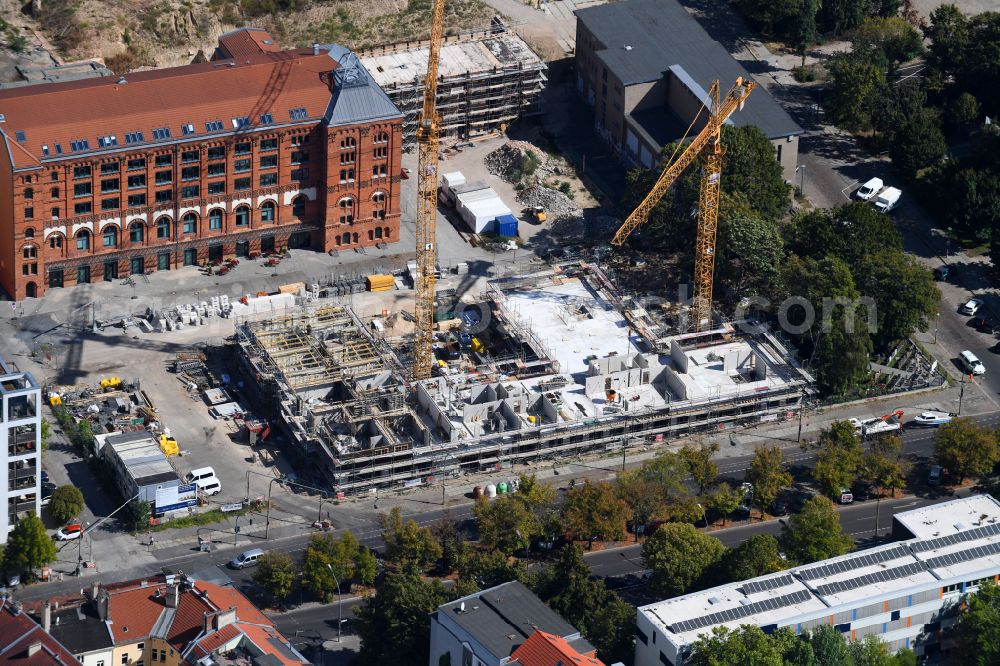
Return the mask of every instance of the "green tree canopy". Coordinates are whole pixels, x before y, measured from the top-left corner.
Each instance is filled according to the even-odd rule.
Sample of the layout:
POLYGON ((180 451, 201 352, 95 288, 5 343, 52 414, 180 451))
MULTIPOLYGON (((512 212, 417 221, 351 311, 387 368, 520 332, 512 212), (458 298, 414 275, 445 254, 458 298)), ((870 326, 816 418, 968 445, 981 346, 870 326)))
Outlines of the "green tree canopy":
POLYGON ((924 108, 916 111, 903 122, 895 136, 899 137, 890 145, 890 155, 894 165, 910 178, 915 178, 921 170, 939 163, 946 156, 947 144, 941 131, 938 114, 934 109, 924 108))
POLYGON ((719 484, 704 496, 702 500, 707 510, 715 513, 721 516, 725 525, 727 517, 735 511, 740 505, 744 498, 744 494, 741 489, 733 488, 728 483, 724 482, 719 484))
POLYGON ((439 580, 425 581, 415 572, 393 572, 387 574, 378 586, 377 593, 366 597, 362 604, 355 612, 361 645, 357 660, 364 666, 381 666, 388 664, 403 666, 426 666, 429 660, 430 632, 430 615, 439 605, 448 601, 452 597, 439 580))
POLYGON ((290 556, 282 551, 270 550, 265 553, 258 564, 253 577, 254 582, 260 585, 266 590, 277 600, 281 600, 288 596, 294 586, 297 576, 297 566, 290 556))
POLYGON ((84 507, 84 498, 82 493, 76 486, 70 485, 65 485, 57 487, 53 492, 48 508, 50 515, 57 521, 61 523, 66 523, 77 517, 82 511, 84 507))
POLYGON ((978 593, 969 597, 967 610, 960 615, 955 632, 955 642, 956 662, 970 666, 991 666, 1000 663, 1000 588, 990 582, 980 586, 978 593))
POLYGON ((689 473, 698 487, 699 495, 704 493, 705 489, 715 482, 719 473, 719 469, 712 457, 719 453, 719 443, 701 444, 696 445, 686 444, 680 450, 681 456, 687 464, 689 473))
POLYGON ((488 549, 495 549, 506 555, 529 548, 533 537, 541 533, 541 521, 514 495, 504 495, 492 500, 482 496, 477 499, 473 510, 479 531, 481 544, 488 549))
POLYGON ((519 560, 512 558, 497 550, 487 550, 473 547, 468 549, 463 555, 458 563, 459 578, 470 583, 477 589, 486 589, 513 580, 525 581, 527 577, 527 572, 523 563, 519 560))
POLYGON ((922 37, 912 25, 898 16, 888 17, 869 17, 855 31, 852 38, 852 52, 878 64, 890 71, 895 71, 899 65, 920 55, 923 51, 922 37))
POLYGON ((970 418, 957 418, 939 428, 934 437, 935 460, 945 469, 951 473, 957 475, 962 482, 969 477, 982 477, 988 475, 1000 458, 998 447, 997 434, 994 430, 984 428, 970 418))
POLYGON ((592 483, 588 480, 583 485, 570 489, 565 495, 562 511, 562 522, 567 532, 574 539, 591 543, 595 540, 622 540, 626 532, 626 523, 630 514, 628 505, 616 495, 614 487, 606 483, 592 483))
POLYGON ((378 571, 378 564, 377 559, 373 551, 367 548, 360 548, 354 560, 353 573, 353 577, 356 582, 362 585, 369 586, 375 583, 378 571))
POLYGON ((710 634, 702 636, 692 646, 692 651, 688 663, 692 666, 784 666, 789 663, 785 657, 785 649, 791 650, 795 640, 788 629, 784 628, 774 634, 766 635, 759 627, 752 625, 745 625, 731 631, 725 627, 715 627, 710 634))
POLYGON ((838 514, 830 500, 821 496, 814 496, 806 502, 801 512, 792 515, 783 528, 778 542, 788 557, 797 563, 804 564, 841 555, 853 549, 854 543, 850 536, 843 533, 838 514))
POLYGON ((411 566, 421 569, 437 561, 442 555, 442 549, 429 528, 421 527, 412 519, 403 519, 400 507, 395 507, 388 513, 380 513, 378 517, 383 540, 386 545, 386 559, 402 566, 411 566))
POLYGON ((789 205, 790 187, 785 181, 781 164, 774 158, 775 148, 764 132, 754 125, 735 126, 726 124, 722 126, 721 141, 726 150, 721 180, 721 191, 731 195, 738 193, 745 197, 752 210, 763 219, 775 221, 785 215, 789 205))
POLYGON ((902 446, 902 440, 896 436, 883 436, 872 441, 862 461, 861 468, 861 477, 876 487, 879 491, 890 490, 894 496, 896 490, 904 486, 906 473, 908 466, 903 457, 902 446))
POLYGON ((813 471, 813 476, 826 496, 834 500, 839 498, 841 489, 849 489, 860 473, 863 456, 860 440, 852 424, 847 421, 838 421, 822 431, 817 442, 818 450, 813 471))
POLYGON ((643 545, 642 554, 647 567, 652 570, 650 581, 651 591, 655 594, 666 596, 677 596, 690 590, 702 578, 703 574, 719 561, 725 551, 725 547, 719 540, 700 531, 692 525, 685 523, 665 523, 643 545))
POLYGON ((779 553, 779 546, 776 538, 770 534, 755 534, 736 547, 725 552, 718 565, 718 582, 727 581, 740 581, 776 572, 784 569, 786 565, 779 553))
POLYGON ((338 538, 331 534, 313 535, 303 557, 303 583, 317 596, 328 601, 337 590, 337 580, 342 589, 349 589, 354 572, 354 562, 360 551, 360 546, 351 531, 346 531, 338 538))
POLYGON ((718 248, 719 252, 716 260, 717 284, 730 291, 734 301, 746 296, 755 295, 770 297, 779 291, 781 282, 781 266, 784 259, 784 243, 778 224, 761 218, 742 215, 724 218, 720 215, 718 248))
POLYGON ((902 237, 889 217, 879 213, 870 205, 858 201, 829 209, 823 209, 797 215, 786 229, 786 244, 791 253, 800 257, 820 260, 832 256, 842 260, 853 274, 863 267, 863 258, 872 253, 903 249, 902 237))
POLYGON ((756 449, 747 474, 747 480, 754 485, 754 499, 761 511, 762 520, 765 512, 777 498, 781 490, 791 484, 792 476, 784 467, 783 455, 781 449, 777 446, 763 446, 756 449))
POLYGON ((884 68, 861 55, 849 53, 832 57, 827 64, 830 81, 829 91, 824 100, 828 114, 837 126, 852 130, 866 130, 871 128, 874 109, 881 90, 886 86, 886 77, 884 68))
POLYGON ((8 572, 27 574, 33 577, 35 570, 55 560, 57 556, 57 549, 55 544, 49 536, 41 519, 33 513, 19 520, 9 535, 5 549, 4 561, 8 572))
POLYGON ((942 80, 954 77, 964 70, 966 54, 969 45, 970 35, 969 21, 955 4, 945 4, 939 6, 931 12, 929 25, 923 30, 930 43, 927 56, 928 65, 939 73, 942 80))
POLYGON ((877 349, 888 349, 895 343, 908 337, 916 331, 925 331, 935 317, 940 306, 941 293, 934 282, 932 272, 913 257, 897 250, 882 250, 863 256, 858 273, 858 287, 863 295, 874 300, 877 329, 874 340, 877 349))

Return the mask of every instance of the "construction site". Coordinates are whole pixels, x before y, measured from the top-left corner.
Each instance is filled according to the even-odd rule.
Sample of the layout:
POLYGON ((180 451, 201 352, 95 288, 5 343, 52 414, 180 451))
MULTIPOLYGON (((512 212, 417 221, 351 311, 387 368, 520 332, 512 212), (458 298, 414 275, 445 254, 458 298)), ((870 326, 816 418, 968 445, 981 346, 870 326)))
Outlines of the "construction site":
MULTIPOLYGON (((437 110, 440 115, 441 135, 466 138, 502 130, 515 119, 539 113, 538 100, 547 82, 547 66, 522 39, 495 20, 493 30, 471 34, 443 37, 440 53, 439 78, 437 86, 437 110)), ((382 46, 358 53, 361 62, 386 94, 404 115, 403 134, 407 143, 414 140, 423 102, 429 47, 428 42, 406 42, 382 46)))
POLYGON ((405 349, 412 347, 411 335, 390 336, 380 319, 364 322, 344 304, 306 305, 280 316, 250 315, 235 322, 241 373, 259 387, 261 405, 271 405, 274 422, 283 426, 300 455, 318 471, 318 478, 338 495, 414 486, 464 474, 508 471, 511 467, 586 453, 629 452, 696 431, 794 418, 813 381, 776 337, 764 330, 749 334, 734 323, 719 323, 696 333, 684 329, 681 306, 649 307, 621 296, 599 268, 587 263, 569 263, 536 274, 492 280, 469 311, 479 314, 438 323, 434 336, 434 374, 427 379, 414 379, 405 349))

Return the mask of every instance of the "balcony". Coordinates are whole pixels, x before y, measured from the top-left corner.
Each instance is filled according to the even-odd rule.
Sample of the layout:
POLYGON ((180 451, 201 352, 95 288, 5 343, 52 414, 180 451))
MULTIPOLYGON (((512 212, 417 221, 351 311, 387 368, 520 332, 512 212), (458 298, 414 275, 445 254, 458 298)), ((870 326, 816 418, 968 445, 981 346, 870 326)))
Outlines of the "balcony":
POLYGON ((14 516, 31 511, 35 511, 35 495, 33 494, 23 498, 12 498, 8 499, 8 516, 14 516))

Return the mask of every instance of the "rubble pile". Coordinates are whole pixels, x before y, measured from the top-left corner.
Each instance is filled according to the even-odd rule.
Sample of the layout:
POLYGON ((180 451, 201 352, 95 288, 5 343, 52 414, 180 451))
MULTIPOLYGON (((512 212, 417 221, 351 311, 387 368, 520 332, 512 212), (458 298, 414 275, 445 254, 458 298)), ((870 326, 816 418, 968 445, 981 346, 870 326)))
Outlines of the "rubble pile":
POLYGON ((580 214, 580 210, 577 204, 560 191, 536 185, 527 188, 518 193, 517 201, 527 207, 541 206, 546 214, 556 217, 567 215, 580 214))
POLYGON ((484 159, 485 165, 490 173, 512 183, 517 182, 522 175, 521 170, 525 154, 530 150, 539 162, 538 169, 544 168, 547 159, 547 155, 529 142, 521 141, 510 141, 488 154, 484 159))

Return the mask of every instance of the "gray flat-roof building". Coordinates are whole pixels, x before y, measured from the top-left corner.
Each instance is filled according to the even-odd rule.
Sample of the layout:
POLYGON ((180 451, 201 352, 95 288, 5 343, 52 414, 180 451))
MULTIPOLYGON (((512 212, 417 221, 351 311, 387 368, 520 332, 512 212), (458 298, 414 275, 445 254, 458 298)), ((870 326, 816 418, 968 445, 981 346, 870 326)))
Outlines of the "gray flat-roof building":
POLYGON ((431 633, 430 666, 440 664, 443 655, 449 654, 448 664, 480 664, 484 666, 500 666, 511 663, 511 654, 537 629, 565 639, 579 654, 593 654, 594 648, 578 631, 546 605, 520 582, 511 581, 440 606, 432 615, 431 633))
POLYGON ((118 486, 123 497, 127 499, 138 495, 141 501, 155 502, 157 490, 180 486, 180 479, 159 446, 153 435, 147 431, 116 433, 96 436, 102 456, 109 461, 115 469, 118 486))
POLYGON ((6 506, 0 514, 0 544, 6 543, 8 535, 18 521, 32 512, 40 513, 39 499, 40 479, 41 420, 40 416, 41 394, 40 386, 31 374, 18 371, 14 365, 0 358, 0 443, 0 487, 6 506))
POLYGON ((787 626, 797 635, 824 624, 832 626, 853 642, 874 634, 894 651, 908 647, 923 656, 949 647, 948 637, 940 632, 955 623, 959 605, 985 581, 997 582, 1000 571, 1000 502, 987 495, 976 495, 897 514, 894 519, 894 533, 910 534, 913 538, 790 569, 778 573, 737 582, 651 604, 638 609, 635 666, 683 665, 697 639, 718 627, 733 629, 747 624, 760 626, 766 634, 787 626))
MULTIPOLYGON (((723 95, 739 76, 749 80, 750 74, 675 0, 627 0, 578 10, 575 61, 577 89, 594 113, 595 127, 627 164, 651 167, 657 165, 662 147, 680 139, 707 99, 713 80, 719 80, 723 95)), ((803 131, 763 87, 758 87, 749 97, 744 107, 729 119, 735 126, 756 125, 772 141, 787 180, 792 180, 797 160, 798 137, 803 131)), ((692 129, 692 136, 704 127, 707 114, 703 113, 692 129)))

